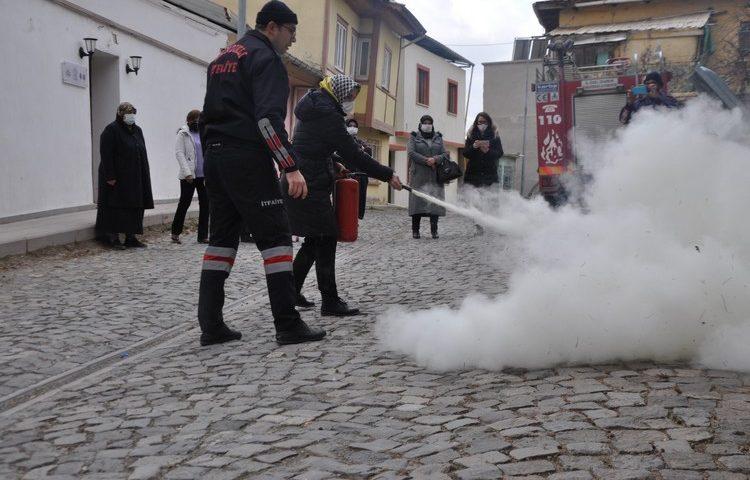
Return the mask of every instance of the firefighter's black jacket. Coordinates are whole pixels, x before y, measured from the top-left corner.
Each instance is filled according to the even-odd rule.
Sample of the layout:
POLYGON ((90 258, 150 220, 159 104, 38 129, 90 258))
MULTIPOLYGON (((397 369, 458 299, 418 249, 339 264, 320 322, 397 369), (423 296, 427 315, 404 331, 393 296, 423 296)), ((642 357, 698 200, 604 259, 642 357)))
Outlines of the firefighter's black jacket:
POLYGON ((204 146, 216 141, 235 142, 260 149, 268 148, 281 169, 288 172, 297 170, 296 154, 290 144, 285 127, 289 89, 288 74, 280 56, 262 32, 252 30, 236 43, 230 46, 209 65, 207 75, 207 88, 202 115, 204 146))

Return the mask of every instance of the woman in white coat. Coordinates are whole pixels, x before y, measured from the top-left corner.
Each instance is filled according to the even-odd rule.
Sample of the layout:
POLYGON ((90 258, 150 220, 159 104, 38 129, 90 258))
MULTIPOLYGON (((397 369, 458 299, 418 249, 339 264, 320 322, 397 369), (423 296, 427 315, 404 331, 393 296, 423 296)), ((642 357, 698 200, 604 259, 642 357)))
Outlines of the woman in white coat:
POLYGON ((172 239, 173 243, 181 243, 180 236, 183 230, 186 213, 192 201, 195 192, 197 189, 199 204, 198 243, 208 243, 208 233, 209 205, 204 182, 203 155, 198 128, 201 111, 192 109, 187 116, 187 123, 178 130, 175 147, 175 153, 179 168, 179 176, 181 192, 179 203, 171 227, 172 239))

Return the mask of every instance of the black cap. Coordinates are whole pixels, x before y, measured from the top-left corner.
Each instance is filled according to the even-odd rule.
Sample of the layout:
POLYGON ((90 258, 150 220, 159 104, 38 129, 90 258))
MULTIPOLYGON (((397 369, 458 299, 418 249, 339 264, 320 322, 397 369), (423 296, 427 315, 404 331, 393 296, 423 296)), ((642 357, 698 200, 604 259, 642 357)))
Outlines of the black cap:
POLYGON ((256 24, 265 26, 272 21, 278 24, 298 24, 297 15, 284 3, 278 0, 271 0, 265 4, 256 16, 256 24))
POLYGON ((645 84, 651 81, 655 82, 659 87, 663 87, 663 81, 661 76, 659 72, 654 71, 649 73, 648 73, 644 79, 644 84, 645 84))
POLYGON ((428 120, 433 123, 434 123, 433 118, 429 115, 423 115, 420 119, 420 123, 424 123, 427 119, 428 120))

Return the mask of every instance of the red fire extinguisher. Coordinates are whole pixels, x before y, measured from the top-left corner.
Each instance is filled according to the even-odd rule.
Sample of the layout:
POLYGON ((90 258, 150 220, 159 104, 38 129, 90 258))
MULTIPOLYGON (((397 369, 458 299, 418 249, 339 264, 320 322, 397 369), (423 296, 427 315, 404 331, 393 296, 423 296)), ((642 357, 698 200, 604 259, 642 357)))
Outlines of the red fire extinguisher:
POLYGON ((357 240, 358 236, 359 195, 360 184, 357 180, 350 178, 342 178, 335 181, 334 206, 339 230, 338 237, 338 241, 343 242, 353 242, 357 240))

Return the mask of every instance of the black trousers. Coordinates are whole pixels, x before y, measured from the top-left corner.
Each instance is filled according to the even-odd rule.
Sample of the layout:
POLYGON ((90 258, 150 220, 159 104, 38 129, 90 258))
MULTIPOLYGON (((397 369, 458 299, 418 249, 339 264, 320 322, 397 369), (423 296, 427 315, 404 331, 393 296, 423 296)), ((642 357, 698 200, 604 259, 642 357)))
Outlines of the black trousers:
POLYGON ((171 232, 174 236, 182 234, 186 213, 192 202, 196 189, 198 193, 199 209, 198 234, 198 240, 208 239, 209 203, 205 187, 204 177, 193 179, 191 183, 185 180, 180 180, 180 185, 181 193, 177 209, 172 223, 171 232))
POLYGON ((225 299, 224 284, 230 273, 236 254, 243 223, 248 226, 262 255, 273 318, 277 331, 293 328, 299 324, 301 318, 295 308, 295 289, 292 269, 293 251, 288 219, 273 162, 266 151, 251 151, 247 147, 231 146, 216 142, 208 145, 204 167, 211 214, 210 229, 210 242, 204 255, 199 294, 198 319, 203 332, 210 333, 220 327, 223 322, 222 311, 225 299))
POLYGON ((416 214, 412 216, 412 228, 414 232, 419 232, 420 228, 421 221, 421 217, 425 216, 429 216, 430 220, 431 230, 433 232, 437 232, 438 227, 439 215, 432 215, 416 214))
POLYGON ((313 237, 305 237, 304 241, 294 259, 293 268, 296 292, 300 293, 307 276, 314 263, 318 285, 323 300, 334 301, 338 296, 335 274, 335 260, 337 245, 337 238, 332 236, 315 236, 313 237))

